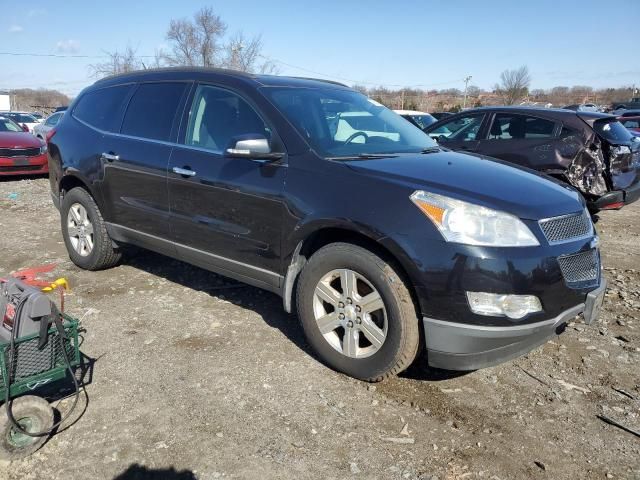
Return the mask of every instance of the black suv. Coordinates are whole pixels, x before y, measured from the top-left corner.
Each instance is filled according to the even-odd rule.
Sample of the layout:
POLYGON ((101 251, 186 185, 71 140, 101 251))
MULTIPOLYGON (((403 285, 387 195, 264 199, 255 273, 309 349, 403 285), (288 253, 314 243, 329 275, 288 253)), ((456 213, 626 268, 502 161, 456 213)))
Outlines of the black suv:
POLYGON ((105 269, 119 262, 122 244, 135 244, 282 295, 286 311, 296 310, 310 344, 325 363, 354 377, 374 381, 402 371, 413 362, 423 341, 429 365, 462 370, 488 366, 529 351, 560 331, 567 321, 584 312, 587 323, 596 318, 604 293, 597 239, 582 197, 572 188, 525 170, 482 158, 443 150, 429 136, 380 104, 340 84, 317 80, 243 74, 222 70, 189 68, 139 72, 101 80, 81 93, 56 128, 49 144, 52 197, 61 212, 62 231, 71 260, 83 269, 105 269))
POLYGON ((577 188, 585 197, 592 213, 602 210, 618 209, 640 198, 640 142, 634 140, 634 136, 613 116, 595 112, 533 107, 484 107, 464 111, 428 126, 423 130, 445 147, 456 150, 485 155, 537 170, 559 179, 577 188))

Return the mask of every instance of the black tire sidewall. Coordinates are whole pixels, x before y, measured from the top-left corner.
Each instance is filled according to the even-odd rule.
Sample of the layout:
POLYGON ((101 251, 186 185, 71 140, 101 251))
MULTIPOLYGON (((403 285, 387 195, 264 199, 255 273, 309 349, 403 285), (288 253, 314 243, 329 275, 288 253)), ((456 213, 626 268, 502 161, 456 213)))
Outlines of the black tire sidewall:
POLYGON ((91 270, 95 268, 101 257, 102 250, 106 247, 112 247, 103 245, 103 238, 100 232, 103 227, 101 216, 100 216, 95 202, 87 191, 81 188, 74 188, 65 195, 61 207, 61 226, 64 242, 71 260, 78 266, 84 269, 91 270), (67 218, 70 207, 76 203, 81 204, 87 212, 88 218, 94 229, 94 246, 92 252, 87 256, 83 256, 76 252, 70 241, 67 222, 67 218))
POLYGON ((367 251, 358 247, 347 249, 338 247, 319 251, 306 265, 300 279, 298 294, 298 315, 307 338, 312 347, 324 362, 332 368, 359 379, 370 380, 383 375, 396 364, 403 348, 405 323, 399 299, 393 287, 393 282, 401 281, 395 273, 390 277, 381 266, 385 264, 380 259, 367 251), (333 270, 341 268, 351 269, 366 278, 376 289, 382 297, 387 313, 388 330, 386 339, 380 350, 368 357, 359 359, 347 357, 334 349, 324 338, 317 326, 313 309, 313 296, 317 284, 324 275, 333 270), (353 255, 354 248, 359 254, 353 255))

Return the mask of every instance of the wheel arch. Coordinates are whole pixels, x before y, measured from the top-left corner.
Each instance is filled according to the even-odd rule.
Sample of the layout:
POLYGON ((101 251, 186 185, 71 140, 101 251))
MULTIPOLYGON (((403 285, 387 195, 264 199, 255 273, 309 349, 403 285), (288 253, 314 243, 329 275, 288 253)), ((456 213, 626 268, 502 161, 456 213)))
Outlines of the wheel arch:
POLYGON ((67 171, 60 179, 58 185, 58 192, 61 201, 65 194, 74 188, 79 187, 85 189, 91 196, 102 212, 103 210, 101 199, 88 181, 74 171, 67 171))
POLYGON ((370 251, 392 264, 405 283, 410 293, 417 311, 420 311, 418 299, 411 273, 411 269, 408 263, 408 256, 404 253, 399 245, 388 237, 382 237, 366 230, 361 229, 357 230, 345 225, 333 225, 319 227, 307 233, 304 237, 298 241, 291 257, 285 276, 282 292, 284 308, 288 313, 292 312, 293 299, 297 280, 308 259, 321 248, 332 243, 342 242, 357 245, 370 251))

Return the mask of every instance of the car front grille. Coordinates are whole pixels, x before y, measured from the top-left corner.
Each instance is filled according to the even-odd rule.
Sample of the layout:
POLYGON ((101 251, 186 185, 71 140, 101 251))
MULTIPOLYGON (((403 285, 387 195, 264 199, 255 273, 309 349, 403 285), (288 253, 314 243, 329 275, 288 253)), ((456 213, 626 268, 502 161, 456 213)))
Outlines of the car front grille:
POLYGON ((0 166, 0 173, 23 172, 36 171, 41 170, 45 167, 42 165, 27 165, 23 166, 0 166))
POLYGON ((15 149, 7 148, 0 148, 0 157, 6 158, 19 157, 29 157, 36 156, 40 154, 40 148, 19 148, 15 149))
POLYGON ((539 223, 547 240, 551 244, 560 243, 577 239, 589 236, 593 234, 593 225, 588 211, 586 210, 580 213, 560 216, 542 220, 539 223))
POLYGON ((597 248, 579 253, 558 257, 558 261, 566 284, 571 288, 584 288, 597 285, 599 281, 600 271, 600 256, 597 248))

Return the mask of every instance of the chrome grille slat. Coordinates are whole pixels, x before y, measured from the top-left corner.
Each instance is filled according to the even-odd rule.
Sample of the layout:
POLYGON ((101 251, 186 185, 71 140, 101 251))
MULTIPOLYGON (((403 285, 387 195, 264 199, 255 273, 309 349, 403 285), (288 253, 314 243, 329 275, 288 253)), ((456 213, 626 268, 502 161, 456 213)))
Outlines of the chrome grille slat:
POLYGON ((597 249, 591 249, 591 250, 574 254, 558 257, 558 262, 566 283, 569 287, 578 288, 587 287, 597 283, 599 279, 600 269, 600 261, 599 254, 597 249))
POLYGON ((585 210, 580 213, 567 215, 541 220, 539 224, 545 236, 550 244, 559 243, 593 235, 593 228, 591 219, 588 212, 585 210))

